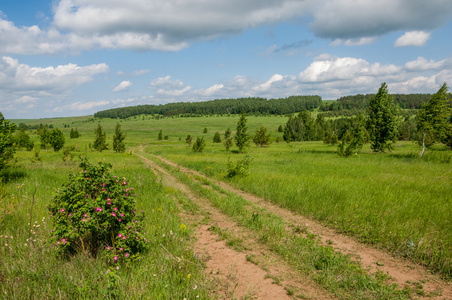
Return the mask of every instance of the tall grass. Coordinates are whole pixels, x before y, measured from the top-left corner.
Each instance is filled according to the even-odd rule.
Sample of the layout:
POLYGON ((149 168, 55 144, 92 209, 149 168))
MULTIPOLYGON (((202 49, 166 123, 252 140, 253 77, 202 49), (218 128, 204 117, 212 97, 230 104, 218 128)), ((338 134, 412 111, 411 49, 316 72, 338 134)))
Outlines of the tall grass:
POLYGON ((140 262, 134 263, 109 265, 102 257, 102 253, 96 258, 81 254, 67 259, 55 256, 55 246, 47 243, 52 224, 46 208, 55 189, 67 182, 66 174, 77 170, 78 161, 63 162, 60 155, 50 151, 42 153, 42 162, 31 163, 28 157, 31 153, 21 152, 17 154, 18 162, 14 168, 3 173, 4 178, 10 178, 3 186, 6 190, 0 202, 0 292, 6 299, 140 299, 192 299, 208 297, 207 281, 204 276, 202 263, 198 261, 193 252, 193 229, 187 224, 183 224, 178 214, 177 194, 164 188, 152 172, 135 156, 113 154, 108 152, 100 154, 93 152, 88 154, 92 162, 103 160, 113 163, 113 172, 119 176, 126 177, 137 193, 137 206, 144 211, 146 218, 144 232, 150 242, 151 250, 143 255, 140 262))

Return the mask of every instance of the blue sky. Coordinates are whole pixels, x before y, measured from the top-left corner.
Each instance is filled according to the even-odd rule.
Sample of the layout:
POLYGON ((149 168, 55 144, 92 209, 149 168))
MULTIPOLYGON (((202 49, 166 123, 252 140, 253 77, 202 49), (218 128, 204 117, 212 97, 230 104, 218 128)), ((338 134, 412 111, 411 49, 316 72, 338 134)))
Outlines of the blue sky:
POLYGON ((382 82, 387 82, 390 93, 435 93, 444 82, 452 85, 452 0, 278 0, 164 0, 54 0, 14 1, 0 0, 0 111, 9 119, 59 117, 89 115, 97 111, 116 107, 186 101, 192 102, 224 98, 253 97, 279 98, 294 95, 319 95, 326 100, 352 94, 376 92, 382 82))

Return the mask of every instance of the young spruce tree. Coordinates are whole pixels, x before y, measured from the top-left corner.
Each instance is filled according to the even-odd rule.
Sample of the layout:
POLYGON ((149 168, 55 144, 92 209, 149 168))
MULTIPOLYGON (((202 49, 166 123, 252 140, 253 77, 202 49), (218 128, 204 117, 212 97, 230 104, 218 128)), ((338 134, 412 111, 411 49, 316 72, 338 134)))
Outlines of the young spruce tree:
POLYGON ((108 145, 106 142, 106 134, 103 129, 99 122, 98 124, 98 126, 95 130, 95 139, 94 143, 93 148, 101 152, 104 150, 108 149, 108 145))
POLYGON ((239 120, 237 124, 237 128, 235 138, 234 136, 235 142, 236 144, 239 149, 239 152, 244 152, 242 151, 246 148, 244 147, 249 147, 250 140, 250 136, 247 133, 248 126, 246 125, 247 121, 245 113, 246 112, 242 112, 239 120))
POLYGON ((121 153, 125 151, 125 145, 124 140, 126 136, 121 130, 121 127, 119 123, 117 123, 115 129, 115 134, 113 138, 113 150, 118 153, 121 153))

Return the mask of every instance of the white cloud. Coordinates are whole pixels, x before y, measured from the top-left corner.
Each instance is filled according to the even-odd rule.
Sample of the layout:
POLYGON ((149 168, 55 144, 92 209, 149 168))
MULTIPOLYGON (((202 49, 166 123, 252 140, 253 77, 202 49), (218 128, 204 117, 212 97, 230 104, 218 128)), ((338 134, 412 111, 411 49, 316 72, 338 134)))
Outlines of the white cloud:
POLYGON ((109 68, 105 63, 81 67, 75 64, 59 65, 55 67, 51 66, 43 68, 41 67, 32 67, 28 65, 19 63, 18 60, 4 55, 0 61, 0 88, 4 90, 29 91, 60 91, 70 89, 73 87, 83 84, 92 80, 94 75, 107 72, 109 68))
POLYGON ((444 67, 447 63, 452 64, 452 63, 445 59, 440 61, 428 60, 423 57, 418 57, 416 60, 407 62, 405 65, 405 68, 410 71, 419 71, 434 70, 438 70, 444 67))
POLYGON ((394 46, 396 47, 417 46, 421 46, 425 45, 425 44, 430 37, 430 33, 422 31, 409 31, 411 32, 407 32, 396 40, 394 46))
POLYGON ((191 86, 185 86, 183 82, 179 80, 172 80, 170 75, 158 78, 152 81, 150 85, 156 92, 159 96, 166 97, 174 97, 181 96, 185 94, 191 90, 191 86))
POLYGON ((332 46, 337 46, 343 44, 349 46, 357 46, 370 44, 374 43, 377 39, 376 37, 360 37, 362 38, 346 39, 347 40, 340 39, 336 39, 329 44, 332 46))
POLYGON ((130 81, 122 81, 120 84, 113 89, 113 92, 118 92, 128 90, 129 87, 133 85, 132 84, 130 81))

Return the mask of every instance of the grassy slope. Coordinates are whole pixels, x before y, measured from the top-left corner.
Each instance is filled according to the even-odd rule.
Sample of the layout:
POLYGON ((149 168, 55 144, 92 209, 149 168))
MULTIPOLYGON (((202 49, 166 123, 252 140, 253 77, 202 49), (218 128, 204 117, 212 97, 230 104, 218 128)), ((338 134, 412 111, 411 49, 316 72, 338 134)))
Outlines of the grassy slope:
MULTIPOLYGON (((233 184, 305 215, 309 215, 364 241, 382 246, 397 254, 418 259, 446 276, 451 277, 452 241, 452 184, 452 169, 450 164, 442 164, 426 160, 419 160, 413 154, 419 152, 419 147, 411 143, 398 143, 393 153, 373 154, 367 146, 357 157, 341 158, 336 155, 336 147, 317 142, 283 143, 274 143, 267 148, 250 147, 245 154, 227 153, 221 144, 212 144, 213 134, 217 131, 223 133, 229 127, 234 131, 239 116, 218 117, 180 118, 155 120, 145 116, 119 121, 127 135, 126 141, 128 149, 143 143, 149 144, 148 150, 217 178, 223 178, 228 157, 235 161, 249 155, 254 159, 250 177, 233 180, 233 184), (183 141, 188 133, 195 138, 203 136, 208 143, 204 153, 194 154, 183 141), (162 141, 156 141, 160 128, 170 139, 162 141), (203 133, 204 128, 208 128, 208 133, 203 133)), ((94 130, 98 120, 86 122, 83 118, 69 120, 60 118, 53 121, 54 127, 64 123, 77 128, 82 135, 79 139, 67 139, 67 145, 76 145, 85 150, 94 139, 94 130)), ((283 135, 275 130, 286 122, 286 117, 270 116, 266 117, 248 117, 249 133, 253 132, 262 125, 269 128, 273 140, 283 135)), ((101 123, 107 132, 110 143, 116 120, 101 119, 101 123)), ((70 128, 62 128, 68 138, 70 128)), ((439 145, 436 152, 441 153, 439 145)))

